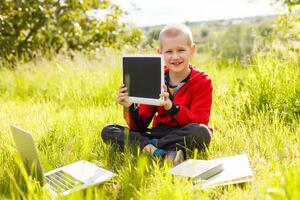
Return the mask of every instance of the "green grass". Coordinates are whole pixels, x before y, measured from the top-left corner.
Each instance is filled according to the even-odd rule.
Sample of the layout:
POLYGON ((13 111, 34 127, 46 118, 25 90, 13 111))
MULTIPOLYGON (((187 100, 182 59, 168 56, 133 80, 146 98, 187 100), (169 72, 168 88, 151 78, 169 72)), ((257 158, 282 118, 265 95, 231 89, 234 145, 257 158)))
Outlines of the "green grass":
MULTIPOLYGON (((200 68, 209 73, 214 83, 214 99, 210 125, 215 129, 209 152, 205 157, 209 159, 243 153, 247 153, 256 179, 243 187, 237 186, 220 187, 206 190, 195 189, 190 181, 175 179, 163 172, 171 167, 160 160, 154 159, 141 154, 137 148, 129 148, 123 153, 111 146, 103 143, 100 137, 100 131, 107 123, 114 122, 125 126, 122 116, 122 108, 115 101, 118 88, 121 82, 120 69, 121 69, 120 54, 114 53, 102 60, 91 60, 78 56, 74 61, 58 57, 50 61, 45 60, 18 66, 15 71, 3 69, 0 73, 0 162, 2 170, 0 170, 0 197, 12 199, 26 198, 33 199, 50 198, 48 193, 27 177, 19 158, 9 128, 9 124, 18 124, 26 129, 32 131, 45 171, 82 159, 88 160, 116 172, 118 176, 111 181, 74 194, 65 198, 74 199, 82 198, 91 199, 244 199, 298 199, 300 184, 300 161, 299 148, 300 126, 300 70, 299 63, 293 59, 283 62, 275 57, 257 57, 252 66, 246 67, 238 66, 229 66, 227 61, 222 68, 209 60, 200 68)), ((200 66, 200 61, 196 56, 193 62, 200 66)), ((194 155, 201 160, 204 155, 194 155)))

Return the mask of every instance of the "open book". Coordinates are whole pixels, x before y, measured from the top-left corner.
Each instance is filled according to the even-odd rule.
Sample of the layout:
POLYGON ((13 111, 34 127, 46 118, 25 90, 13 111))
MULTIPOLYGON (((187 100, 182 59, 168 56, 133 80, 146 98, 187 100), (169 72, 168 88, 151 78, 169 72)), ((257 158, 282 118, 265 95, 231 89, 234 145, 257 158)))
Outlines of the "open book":
POLYGON ((195 183, 202 180, 206 180, 214 176, 219 173, 223 170, 222 165, 222 163, 214 161, 198 160, 193 159, 189 159, 181 163, 175 167, 168 172, 174 175, 185 177, 191 179, 195 183))
MULTIPOLYGON (((206 180, 202 178, 203 179, 198 179, 192 180, 196 183, 199 182, 203 188, 207 188, 224 185, 234 184, 252 181, 254 179, 253 172, 250 166, 248 158, 246 154, 242 154, 238 155, 210 160, 196 160, 203 163, 207 162, 208 164, 209 162, 208 166, 213 166, 213 163, 217 163, 221 164, 222 168, 222 170, 206 180)), ((191 166, 187 167, 185 167, 186 163, 184 162, 171 169, 170 173, 175 175, 184 176, 190 178, 182 173, 178 172, 178 170, 175 170, 181 167, 180 165, 184 166, 184 168, 180 170, 182 171, 186 171, 186 173, 191 170, 191 166)), ((208 171, 212 168, 206 168, 208 171)), ((200 167, 200 165, 197 166, 200 167)))

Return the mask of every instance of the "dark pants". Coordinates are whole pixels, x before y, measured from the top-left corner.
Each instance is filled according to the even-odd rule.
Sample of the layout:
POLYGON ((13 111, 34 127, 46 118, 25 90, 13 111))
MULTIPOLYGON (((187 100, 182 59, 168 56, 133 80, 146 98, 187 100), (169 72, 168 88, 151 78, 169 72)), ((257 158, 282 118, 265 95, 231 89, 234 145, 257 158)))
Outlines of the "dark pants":
POLYGON ((102 131, 101 135, 104 142, 109 143, 114 143, 119 145, 122 149, 127 142, 130 145, 138 144, 143 150, 143 147, 150 143, 150 139, 157 139, 157 147, 166 150, 176 150, 180 149, 187 150, 192 150, 196 148, 201 151, 205 150, 208 146, 210 142, 211 138, 211 133, 207 126, 201 124, 191 123, 185 126, 177 128, 173 127, 161 126, 150 129, 145 132, 137 132, 129 129, 122 126, 113 124, 105 126, 102 131))

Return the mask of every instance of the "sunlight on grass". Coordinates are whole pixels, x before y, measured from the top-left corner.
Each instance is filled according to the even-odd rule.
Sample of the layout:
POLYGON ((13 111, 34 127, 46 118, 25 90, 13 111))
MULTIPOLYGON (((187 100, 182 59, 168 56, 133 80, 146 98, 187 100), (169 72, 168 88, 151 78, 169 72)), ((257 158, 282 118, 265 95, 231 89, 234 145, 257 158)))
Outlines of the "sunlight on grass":
MULTIPOLYGON (((0 190, 2 197, 16 199, 23 198, 34 199, 49 198, 49 194, 36 183, 28 177, 21 164, 9 129, 9 124, 17 124, 31 131, 37 144, 38 151, 45 171, 82 159, 88 160, 117 173, 117 177, 106 183, 73 194, 64 198, 71 199, 83 198, 88 199, 123 199, 256 199, 293 199, 299 195, 299 173, 300 101, 300 68, 297 62, 292 60, 284 63, 271 57, 257 58, 253 65, 246 68, 240 66, 230 67, 216 67, 214 63, 209 63, 199 68, 209 72, 214 84, 214 100, 211 118, 211 125, 214 129, 214 133, 207 159, 243 153, 247 153, 255 175, 255 181, 242 187, 238 186, 232 186, 203 190, 195 188, 190 181, 172 177, 164 172, 171 167, 162 161, 140 153, 137 148, 127 148, 123 153, 114 146, 104 144, 100 137, 100 131, 107 124, 112 122, 125 125, 121 107, 116 102, 117 90, 121 82, 121 71, 120 54, 115 53, 102 60, 90 60, 79 56, 73 61, 58 57, 50 61, 45 60, 35 63, 30 63, 19 67, 14 71, 4 69, 0 71, 0 161, 2 169, 0 173, 0 190)), ((203 155, 195 154, 197 158, 203 159, 203 155)))

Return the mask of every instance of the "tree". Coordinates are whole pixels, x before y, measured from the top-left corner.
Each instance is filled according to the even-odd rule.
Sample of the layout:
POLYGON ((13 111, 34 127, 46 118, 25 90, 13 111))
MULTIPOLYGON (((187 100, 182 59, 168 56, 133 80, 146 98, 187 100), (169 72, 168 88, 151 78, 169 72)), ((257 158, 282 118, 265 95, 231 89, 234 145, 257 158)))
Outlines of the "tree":
POLYGON ((154 47, 157 45, 158 44, 156 44, 159 38, 159 34, 161 29, 161 27, 157 27, 157 28, 151 30, 146 33, 146 38, 147 38, 143 45, 145 46, 143 47, 145 47, 149 46, 153 48, 154 47))
POLYGON ((286 6, 290 9, 291 9, 296 6, 299 5, 300 5, 300 0, 274 0, 272 1, 280 3, 285 6, 286 6))
POLYGON ((135 46, 139 44, 141 39, 141 30, 129 27, 126 23, 120 22, 120 18, 125 14, 119 6, 113 4, 108 0, 15 0, 11 1, 5 0, 0 0, 0 58, 6 62, 13 63, 18 59, 29 60, 33 58, 39 53, 50 56, 59 52, 63 47, 67 50, 89 52, 96 49, 107 48, 120 48, 126 44, 134 45, 135 46), (104 11, 108 13, 100 20, 91 16, 90 11, 104 11))
POLYGON ((299 59, 300 47, 300 0, 275 0, 273 1, 281 3, 288 8, 288 13, 278 16, 276 25, 275 30, 276 28, 276 37, 277 39, 273 41, 272 48, 274 49, 281 54, 282 54, 282 56, 287 58, 292 56, 293 55, 299 59))

